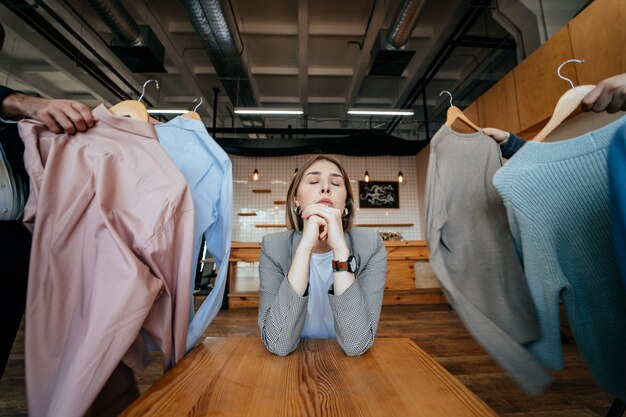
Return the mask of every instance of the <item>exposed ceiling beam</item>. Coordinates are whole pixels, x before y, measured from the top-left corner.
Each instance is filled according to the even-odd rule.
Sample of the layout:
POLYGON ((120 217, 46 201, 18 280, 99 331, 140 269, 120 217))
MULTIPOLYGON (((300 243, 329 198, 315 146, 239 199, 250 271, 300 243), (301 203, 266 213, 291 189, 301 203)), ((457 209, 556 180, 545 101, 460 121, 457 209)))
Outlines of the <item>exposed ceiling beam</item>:
POLYGON ((261 96, 260 98, 259 96, 259 101, 265 103, 280 103, 299 104, 300 102, 300 98, 295 96, 261 96))
POLYGON ((309 97, 309 103, 314 104, 344 104, 346 100, 345 97, 341 96, 342 97, 309 97))
POLYGON ((299 68, 297 67, 279 66, 281 67, 273 66, 255 66, 250 68, 250 73, 254 75, 293 75, 295 76, 299 74, 299 68))
MULTIPOLYGON (((95 79, 79 68, 76 63, 60 52, 55 46, 42 36, 36 32, 29 29, 27 24, 22 20, 16 17, 9 9, 2 7, 0 10, 0 19, 5 28, 9 29, 15 34, 20 34, 17 42, 23 42, 36 49, 41 52, 40 58, 45 61, 48 65, 63 73, 76 84, 84 86, 85 90, 94 97, 101 102, 115 103, 120 100, 108 89, 95 79)), ((42 90, 47 92, 54 91, 51 87, 48 81, 47 85, 42 85, 42 90)), ((33 78, 29 78, 33 83, 38 82, 33 78)))
POLYGON ((389 105, 393 104, 393 100, 390 98, 385 98, 365 97, 361 97, 355 100, 355 104, 361 104, 382 105, 389 105))
POLYGON ((434 78, 436 80, 459 80, 462 78, 463 74, 464 71, 438 71, 434 78))
POLYGON ((197 75, 217 75, 217 74, 213 66, 194 66, 193 69, 193 73, 197 75))
POLYGON ((351 77, 354 73, 353 68, 331 67, 316 67, 310 68, 308 72, 309 76, 330 76, 347 77, 351 77))
POLYGON ((65 93, 61 90, 51 85, 48 81, 36 76, 35 73, 25 72, 19 64, 14 62, 6 53, 0 52, 0 69, 3 73, 3 83, 8 79, 12 79, 31 88, 36 93, 45 97, 56 98, 65 98, 65 93))
POLYGON ((308 51, 309 29, 309 19, 308 0, 299 0, 298 5, 298 66, 299 70, 298 87, 300 102, 305 114, 307 114, 308 106, 308 98, 309 94, 308 83, 308 51))
POLYGON ((356 101, 360 89, 369 67, 370 63, 371 50, 377 38, 378 33, 381 27, 384 22, 386 11, 384 7, 387 3, 382 1, 377 1, 375 4, 375 9, 372 15, 368 31, 363 42, 360 56, 355 64, 354 75, 349 89, 348 98, 346 105, 346 110, 356 101))

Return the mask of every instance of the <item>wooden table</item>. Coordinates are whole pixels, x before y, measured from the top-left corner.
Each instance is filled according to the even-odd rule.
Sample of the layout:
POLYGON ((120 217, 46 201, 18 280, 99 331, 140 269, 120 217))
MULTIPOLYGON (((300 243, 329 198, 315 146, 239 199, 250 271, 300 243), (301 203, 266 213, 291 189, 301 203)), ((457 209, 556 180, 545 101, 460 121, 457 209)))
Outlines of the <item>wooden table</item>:
POLYGON ((238 416, 262 417, 329 416, 335 417, 378 416, 413 416, 434 417, 497 416, 490 408, 408 338, 377 338, 373 347, 362 357, 347 357, 334 339, 303 339, 298 350, 286 357, 278 357, 268 352, 259 338, 208 338, 123 412, 123 416, 238 416))

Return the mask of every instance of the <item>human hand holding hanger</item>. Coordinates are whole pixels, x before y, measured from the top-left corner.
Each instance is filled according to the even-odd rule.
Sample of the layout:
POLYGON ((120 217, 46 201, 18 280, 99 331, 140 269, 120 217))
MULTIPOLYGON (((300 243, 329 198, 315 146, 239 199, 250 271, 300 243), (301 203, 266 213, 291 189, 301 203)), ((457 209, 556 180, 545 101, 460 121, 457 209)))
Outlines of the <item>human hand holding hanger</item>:
POLYGON ((581 105, 582 110, 586 111, 615 113, 619 111, 626 111, 626 72, 606 79, 597 84, 595 88, 588 93, 583 99, 581 105))
MULTIPOLYGON (((575 88, 585 88, 581 91, 588 91, 581 99, 581 93, 574 100, 572 110, 579 106, 583 111, 604 112, 613 113, 626 110, 626 72, 606 79, 602 81, 595 86, 580 86, 575 88)), ((501 146, 505 145, 511 134, 511 133, 495 128, 484 128, 483 132, 488 136, 495 140, 501 146)), ((567 91, 580 93, 573 88, 567 91)), ((537 135, 536 139, 548 134, 543 135, 537 135)), ((550 123, 543 129, 545 130, 549 127, 550 123)))
POLYGON ((77 132, 83 132, 92 127, 95 123, 93 116, 89 108, 84 104, 73 100, 49 99, 31 96, 16 92, 7 96, 0 104, 0 115, 7 117, 27 117, 40 121, 45 124, 48 129, 58 134, 64 132, 71 135, 77 132))

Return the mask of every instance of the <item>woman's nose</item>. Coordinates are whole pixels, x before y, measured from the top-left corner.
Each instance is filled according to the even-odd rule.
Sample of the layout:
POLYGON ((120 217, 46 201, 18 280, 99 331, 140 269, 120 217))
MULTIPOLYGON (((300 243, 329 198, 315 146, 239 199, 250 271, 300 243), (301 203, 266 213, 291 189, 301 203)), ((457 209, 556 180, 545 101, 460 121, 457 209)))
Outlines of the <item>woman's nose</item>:
POLYGON ((329 185, 325 184, 324 183, 321 187, 321 192, 322 194, 327 193, 329 193, 330 190, 329 185))

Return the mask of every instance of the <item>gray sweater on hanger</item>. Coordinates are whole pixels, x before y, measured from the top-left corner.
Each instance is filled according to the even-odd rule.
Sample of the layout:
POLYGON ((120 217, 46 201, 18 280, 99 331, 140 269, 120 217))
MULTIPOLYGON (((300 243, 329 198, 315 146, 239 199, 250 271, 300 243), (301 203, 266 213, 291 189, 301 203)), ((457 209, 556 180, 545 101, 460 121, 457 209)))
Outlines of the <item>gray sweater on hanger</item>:
POLYGON ((492 184, 493 174, 502 166, 500 149, 494 140, 480 132, 472 134, 459 134, 444 125, 431 140, 426 195, 426 235, 430 252, 430 261, 448 299, 471 334, 528 394, 538 394, 546 387, 551 378, 534 358, 521 344, 536 340, 540 336, 536 312, 508 224, 506 211, 502 201, 492 184))

